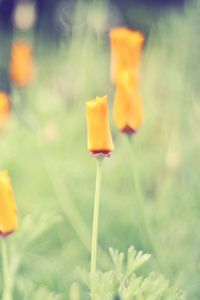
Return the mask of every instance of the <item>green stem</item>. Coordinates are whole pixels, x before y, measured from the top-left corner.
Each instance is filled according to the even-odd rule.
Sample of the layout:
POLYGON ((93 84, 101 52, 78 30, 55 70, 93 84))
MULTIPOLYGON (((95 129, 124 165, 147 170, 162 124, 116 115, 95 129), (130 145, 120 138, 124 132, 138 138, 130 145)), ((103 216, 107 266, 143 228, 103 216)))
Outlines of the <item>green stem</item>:
POLYGON ((94 202, 93 221, 92 239, 91 256, 91 274, 94 274, 96 271, 96 266, 97 248, 98 232, 98 228, 99 210, 100 197, 101 179, 101 168, 102 158, 97 158, 97 169, 96 178, 95 197, 94 202))
POLYGON ((149 229, 147 217, 145 211, 143 195, 141 190, 140 185, 138 178, 138 173, 137 171, 135 162, 133 160, 132 150, 131 146, 132 144, 132 140, 130 137, 128 141, 129 142, 130 154, 131 161, 133 169, 133 177, 137 204, 138 208, 138 212, 140 216, 141 226, 142 230, 146 237, 149 242, 151 248, 155 255, 157 262, 158 266, 162 273, 164 273, 169 279, 169 273, 164 265, 161 260, 159 251, 158 251, 151 233, 149 229))
POLYGON ((8 253, 6 239, 7 238, 3 237, 1 242, 2 244, 2 263, 3 281, 3 295, 2 300, 12 300, 12 296, 11 285, 9 273, 8 262, 8 253))

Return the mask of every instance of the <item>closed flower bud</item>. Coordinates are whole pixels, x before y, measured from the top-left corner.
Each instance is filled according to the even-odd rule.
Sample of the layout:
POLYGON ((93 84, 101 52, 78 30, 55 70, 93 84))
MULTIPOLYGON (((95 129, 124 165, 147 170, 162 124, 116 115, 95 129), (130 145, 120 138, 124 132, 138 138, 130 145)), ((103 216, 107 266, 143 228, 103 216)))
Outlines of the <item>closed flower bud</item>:
POLYGON ((0 129, 4 128, 4 127, 7 123, 8 119, 11 106, 10 104, 9 97, 6 92, 2 91, 0 91, 0 129))
POLYGON ((9 97, 6 92, 2 91, 0 91, 0 119, 1 119, 7 116, 10 110, 10 106, 11 106, 10 104, 9 97))
POLYGON ((13 83, 14 84, 19 87, 24 87, 30 84, 32 81, 34 77, 34 68, 33 57, 32 48, 30 44, 24 41, 18 41, 13 44, 11 54, 10 73, 10 77, 13 83))
POLYGON ((109 156, 110 154, 113 150, 113 143, 110 129, 108 111, 107 96, 103 96, 105 97, 98 97, 95 99, 91 100, 86 103, 87 122, 88 142, 88 150, 95 156, 109 156))
POLYGON ((143 111, 141 103, 140 96, 138 88, 138 84, 132 71, 128 70, 120 72, 117 78, 116 85, 116 90, 115 94, 113 114, 114 114, 114 120, 118 129, 124 133, 131 134, 136 132, 141 125, 143 118, 143 111))
POLYGON ((144 38, 143 34, 137 31, 134 31, 124 27, 119 27, 117 28, 113 28, 110 32, 111 54, 111 81, 115 84, 119 71, 126 69, 131 69, 137 79, 139 76, 139 72, 141 52, 142 47, 144 42, 144 38))
POLYGON ((16 206, 12 187, 10 179, 6 170, 0 172, 0 237, 4 237, 10 234, 16 230, 17 224, 17 217, 16 206))

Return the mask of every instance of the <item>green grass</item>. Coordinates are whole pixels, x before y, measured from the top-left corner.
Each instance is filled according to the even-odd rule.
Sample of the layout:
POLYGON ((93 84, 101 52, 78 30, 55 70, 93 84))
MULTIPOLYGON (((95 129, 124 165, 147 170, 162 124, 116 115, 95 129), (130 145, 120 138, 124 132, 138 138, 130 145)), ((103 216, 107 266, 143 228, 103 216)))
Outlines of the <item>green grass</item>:
MULTIPOLYGON (((109 94, 110 108, 112 109, 114 91, 109 81, 109 48, 107 32, 94 30, 91 11, 88 11, 89 21, 72 33, 72 37, 63 41, 59 49, 49 50, 41 41, 37 49, 38 80, 33 86, 20 94, 16 89, 13 94, 13 100, 18 113, 13 112, 9 128, 1 137, 0 158, 0 167, 8 169, 13 183, 18 207, 19 223, 17 232, 9 239, 12 268, 17 268, 14 289, 14 300, 31 299, 69 299, 70 287, 74 281, 80 283, 82 293, 81 300, 90 298, 76 270, 79 267, 90 271, 90 246, 95 177, 95 161, 86 150, 86 134, 85 101, 98 95, 109 94)), ((196 300, 200 299, 199 282, 200 278, 199 255, 200 238, 198 232, 200 223, 199 186, 200 167, 199 152, 199 118, 200 114, 199 99, 200 85, 199 50, 200 42, 198 35, 200 6, 194 3, 191 7, 187 7, 184 14, 173 13, 166 14, 152 27, 144 49, 141 83, 141 87, 145 116, 145 121, 141 129, 133 139, 130 150, 126 137, 119 133, 112 122, 112 128, 115 145, 115 150, 111 158, 105 160, 103 166, 99 232, 100 249, 97 264, 99 270, 106 271, 112 267, 108 251, 110 247, 126 252, 130 245, 134 245, 136 249, 152 254, 152 258, 139 274, 152 270, 161 273, 155 254, 149 241, 141 225, 141 217, 138 210, 137 193, 133 175, 135 170, 149 230, 167 274, 169 281, 185 291, 188 299, 196 300)), ((74 24, 79 24, 83 7, 80 2, 74 24)), ((101 6, 101 10, 97 8, 100 17, 105 16, 106 6, 101 6)))

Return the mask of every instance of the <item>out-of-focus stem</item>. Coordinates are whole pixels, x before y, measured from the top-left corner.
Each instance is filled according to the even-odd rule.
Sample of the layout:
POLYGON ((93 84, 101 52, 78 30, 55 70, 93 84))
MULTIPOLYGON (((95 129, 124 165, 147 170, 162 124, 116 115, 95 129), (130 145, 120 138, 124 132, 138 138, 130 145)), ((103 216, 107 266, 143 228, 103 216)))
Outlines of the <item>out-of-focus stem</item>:
POLYGON ((80 300, 80 296, 79 285, 78 283, 74 283, 71 285, 70 292, 70 300, 80 300))
POLYGON ((3 237, 1 241, 2 245, 2 263, 3 281, 3 293, 2 300, 12 300, 12 292, 11 287, 10 276, 8 266, 8 252, 7 248, 6 237, 3 237))
POLYGON ((134 185, 136 196, 136 200, 138 208, 138 212, 140 216, 141 226, 142 230, 146 237, 155 255, 158 266, 160 268, 161 272, 165 274, 168 278, 170 277, 168 272, 165 266, 162 262, 159 251, 158 251, 153 238, 149 229, 148 222, 145 211, 144 202, 142 192, 140 187, 140 183, 139 183, 137 170, 133 159, 131 144, 132 146, 132 140, 129 135, 128 137, 128 141, 130 150, 130 157, 132 166, 133 176, 134 185))
POLYGON ((97 248, 98 232, 98 228, 99 210, 100 197, 101 179, 101 170, 102 158, 97 158, 97 169, 96 178, 95 197, 94 201, 93 220, 92 238, 91 257, 91 274, 94 274, 96 271, 96 266, 97 248))

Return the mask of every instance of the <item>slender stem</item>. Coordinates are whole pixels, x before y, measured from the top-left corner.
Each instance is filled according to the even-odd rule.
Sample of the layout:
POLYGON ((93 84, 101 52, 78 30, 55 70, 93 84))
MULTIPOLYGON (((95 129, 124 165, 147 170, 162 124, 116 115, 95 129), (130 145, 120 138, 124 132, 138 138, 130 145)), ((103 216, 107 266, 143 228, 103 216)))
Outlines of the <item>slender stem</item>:
POLYGON ((98 232, 98 228, 99 210, 100 196, 101 178, 101 168, 102 158, 97 158, 97 169, 96 178, 95 197, 94 202, 93 221, 92 239, 91 256, 91 274, 94 274, 96 271, 96 266, 97 248, 98 232))
POLYGON ((133 176, 134 184, 136 195, 136 199, 138 208, 138 212, 140 216, 141 226, 142 230, 144 233, 156 257, 157 263, 162 273, 164 273, 169 279, 169 273, 162 261, 160 257, 160 254, 155 243, 150 230, 149 229, 147 217, 145 211, 143 195, 140 187, 140 183, 139 183, 137 170, 136 165, 134 160, 133 162, 132 147, 131 149, 132 142, 131 144, 132 140, 130 137, 128 141, 129 142, 130 152, 130 157, 132 165, 133 171, 133 176))
POLYGON ((7 238, 3 237, 1 242, 2 244, 2 263, 3 281, 3 295, 2 300, 12 300, 11 282, 10 281, 8 265, 8 253, 6 239, 7 238))

